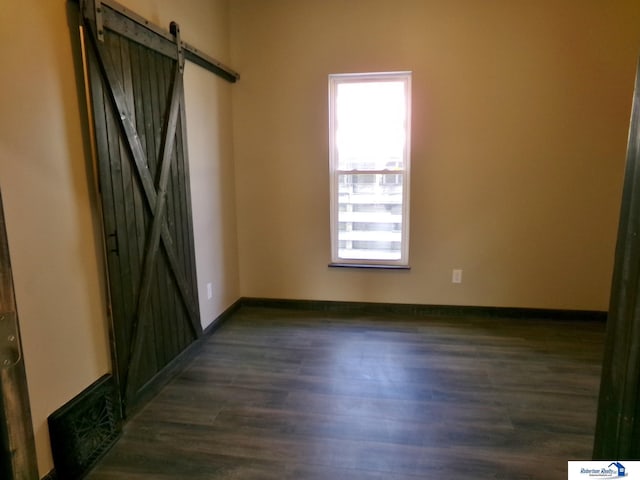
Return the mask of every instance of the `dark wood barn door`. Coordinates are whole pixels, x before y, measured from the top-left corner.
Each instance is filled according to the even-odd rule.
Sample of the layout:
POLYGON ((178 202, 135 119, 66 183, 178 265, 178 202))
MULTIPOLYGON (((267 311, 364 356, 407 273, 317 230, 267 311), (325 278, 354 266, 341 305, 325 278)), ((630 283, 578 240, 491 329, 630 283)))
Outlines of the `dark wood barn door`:
POLYGON ((97 170, 101 195, 109 280, 115 374, 120 387, 125 413, 141 399, 145 385, 202 334, 197 299, 196 274, 184 115, 183 76, 184 59, 178 27, 172 24, 172 38, 154 33, 102 2, 88 2, 83 6, 84 24, 84 45, 97 153, 97 170))
POLYGON ((627 154, 610 300, 607 328, 607 336, 602 371, 593 458, 599 460, 640 460, 640 61, 637 69, 628 140, 627 154))

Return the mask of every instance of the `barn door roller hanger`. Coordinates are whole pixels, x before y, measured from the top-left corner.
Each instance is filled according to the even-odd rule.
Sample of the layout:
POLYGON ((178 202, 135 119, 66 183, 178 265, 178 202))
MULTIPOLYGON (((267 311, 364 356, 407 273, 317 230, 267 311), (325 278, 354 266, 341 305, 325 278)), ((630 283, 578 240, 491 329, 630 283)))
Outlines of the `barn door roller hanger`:
MULTIPOLYGON (((95 29, 95 34, 99 42, 104 40, 105 29, 108 29, 118 33, 136 42, 158 51, 171 58, 178 60, 175 48, 175 37, 171 32, 153 24, 139 15, 112 0, 80 0, 81 10, 84 22, 92 25, 95 29), (148 31, 148 35, 141 34, 139 29, 133 28, 136 24, 148 31)), ((232 83, 238 81, 240 77, 239 73, 187 43, 180 40, 180 45, 185 59, 197 64, 218 76, 232 83)))

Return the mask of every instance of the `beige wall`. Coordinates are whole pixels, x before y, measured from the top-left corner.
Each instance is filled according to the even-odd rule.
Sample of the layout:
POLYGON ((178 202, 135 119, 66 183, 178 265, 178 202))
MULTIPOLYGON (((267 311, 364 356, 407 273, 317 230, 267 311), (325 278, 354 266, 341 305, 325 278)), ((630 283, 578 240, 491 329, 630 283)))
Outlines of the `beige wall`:
MULTIPOLYGON (((40 475, 46 474, 52 467, 46 420, 50 414, 110 369, 101 236, 91 175, 87 168, 87 146, 83 139, 83 114, 74 72, 71 36, 64 1, 23 0, 19 2, 4 2, 0 10, 0 57, 3 61, 3 73, 0 77, 0 185, 3 194, 31 403, 40 475)), ((199 284, 203 325, 207 325, 239 296, 236 260, 233 182, 221 177, 231 176, 230 103, 229 87, 193 65, 188 65, 185 82, 192 173, 195 177, 192 186, 199 284), (213 282, 214 297, 210 302, 202 295, 205 281, 213 282)), ((171 20, 179 21, 184 39, 222 61, 229 61, 227 1, 193 0, 189 2, 126 0, 120 2, 166 28, 171 20)))
POLYGON ((201 320, 204 328, 240 297, 235 202, 235 188, 231 138, 231 94, 232 85, 193 64, 188 63, 185 72, 185 97, 187 109, 188 142, 190 157, 190 168, 197 270, 201 320), (212 298, 208 299, 207 288, 209 282, 212 289, 212 298))
POLYGON ((243 78, 234 90, 234 148, 238 196, 241 287, 243 296, 415 303, 607 310, 635 66, 640 47, 640 5, 637 1, 551 0, 532 2, 456 0, 234 0, 231 4, 231 59, 243 78), (413 119, 410 272, 330 269, 328 152, 327 147, 327 74, 336 73, 413 70, 413 119), (464 269, 462 285, 451 284, 452 268, 464 269))

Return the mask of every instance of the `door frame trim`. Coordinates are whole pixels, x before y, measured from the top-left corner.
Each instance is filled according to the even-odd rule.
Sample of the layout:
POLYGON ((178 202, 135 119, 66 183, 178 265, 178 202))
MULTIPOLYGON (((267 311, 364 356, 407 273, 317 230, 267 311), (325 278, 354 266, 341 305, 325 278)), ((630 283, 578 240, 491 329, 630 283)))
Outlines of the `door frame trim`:
POLYGON ((3 456, 0 460, 0 477, 18 480, 30 480, 38 477, 38 469, 33 428, 24 359, 19 326, 6 226, 1 193, 0 195, 0 340, 0 445, 3 456))
POLYGON ((594 459, 610 459, 621 460, 638 458, 640 454, 640 386, 638 382, 640 375, 640 164, 640 64, 638 62, 630 123, 626 163, 610 300, 609 312, 597 416, 593 455, 594 459))

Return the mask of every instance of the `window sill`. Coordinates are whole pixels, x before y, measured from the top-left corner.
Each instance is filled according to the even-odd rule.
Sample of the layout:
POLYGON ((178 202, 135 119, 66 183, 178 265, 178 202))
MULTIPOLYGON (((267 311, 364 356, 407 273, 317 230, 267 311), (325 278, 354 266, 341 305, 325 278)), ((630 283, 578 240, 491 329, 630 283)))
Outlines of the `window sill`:
POLYGON ((330 263, 328 266, 332 268, 350 268, 371 269, 394 270, 410 270, 410 266, 400 265, 371 264, 345 263, 330 263))

